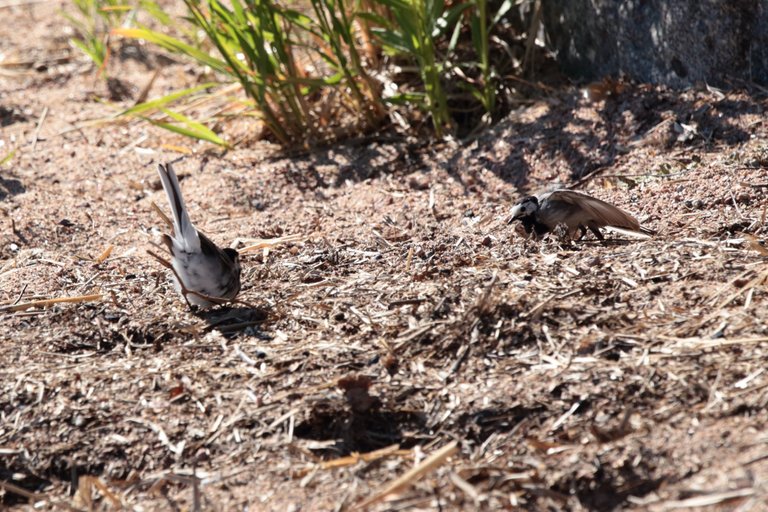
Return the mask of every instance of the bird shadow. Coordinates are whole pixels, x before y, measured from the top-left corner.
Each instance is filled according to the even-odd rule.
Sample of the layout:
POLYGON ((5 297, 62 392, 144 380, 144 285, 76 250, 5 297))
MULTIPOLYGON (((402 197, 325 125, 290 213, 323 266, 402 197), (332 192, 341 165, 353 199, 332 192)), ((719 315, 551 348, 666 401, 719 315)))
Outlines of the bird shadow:
POLYGON ((208 325, 208 329, 217 331, 226 336, 233 336, 237 334, 244 334, 258 338, 267 340, 272 337, 261 330, 261 326, 269 321, 272 314, 272 309, 264 306, 236 303, 235 305, 203 310, 194 311, 195 316, 204 320, 208 325))

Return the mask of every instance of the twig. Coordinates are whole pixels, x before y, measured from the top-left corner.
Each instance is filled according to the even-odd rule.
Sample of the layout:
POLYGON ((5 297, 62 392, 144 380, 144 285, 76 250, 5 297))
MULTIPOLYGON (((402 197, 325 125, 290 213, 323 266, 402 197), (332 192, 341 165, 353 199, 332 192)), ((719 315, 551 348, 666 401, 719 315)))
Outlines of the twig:
POLYGON ((240 254, 247 252, 256 251, 262 249, 275 247, 276 246, 282 244, 294 242, 301 242, 309 238, 305 235, 288 235, 281 237, 269 239, 252 239, 236 240, 239 242, 251 242, 252 244, 239 250, 240 254))
POLYGON ((14 312, 23 311, 35 307, 46 307, 60 303, 76 303, 96 301, 100 300, 102 298, 102 294, 90 294, 92 295, 87 295, 71 297, 63 297, 50 299, 38 300, 19 304, 15 303, 11 305, 0 306, 0 312, 14 312))
POLYGON ((319 468, 326 469, 333 469, 353 465, 361 461, 368 463, 379 459, 393 455, 406 455, 412 453, 411 450, 400 450, 398 443, 381 449, 361 454, 355 453, 348 456, 321 462, 319 468))
POLYGON ((732 187, 728 187, 728 190, 730 194, 734 208, 736 209, 737 215, 738 213, 740 219, 744 219, 743 213, 742 212, 739 206, 734 193, 732 187))
POLYGON ((147 99, 150 91, 160 72, 162 68, 158 68, 148 82, 141 91, 134 103, 134 106, 141 104, 139 103, 144 103, 147 99))
POLYGON ((169 227, 173 227, 173 223, 169 217, 162 211, 156 203, 150 201, 150 205, 154 210, 162 219, 169 227))
POLYGON ((23 288, 16 300, 10 305, 14 306, 17 305, 20 301, 27 288, 29 284, 30 283, 25 283, 23 288))
POLYGON ((36 144, 37 144, 40 131, 48 113, 48 108, 49 107, 45 106, 39 120, 35 131, 32 146, 32 152, 34 153, 36 148, 36 144))
POLYGON ((553 300, 561 300, 568 297, 582 292, 582 290, 578 289, 559 295, 553 295, 547 298, 540 302, 532 308, 529 312, 519 315, 524 318, 527 317, 533 317, 537 315, 543 307, 553 300))
POLYGON ((11 225, 13 234, 16 235, 23 244, 28 245, 28 241, 27 240, 23 235, 23 234, 18 231, 15 224, 15 219, 11 218, 11 225))
POLYGON ((7 8, 24 6, 50 2, 53 0, 15 0, 11 1, 0 3, 0 9, 7 8))
POLYGON ((193 496, 193 512, 201 512, 201 506, 200 479, 196 476, 197 466, 197 459, 193 463, 192 474, 193 496))
POLYGON ((95 259, 95 263, 99 264, 105 261, 111 254, 114 248, 113 244, 109 244, 101 254, 95 259))
POLYGON ((662 510, 704 507, 720 504, 726 501, 730 501, 739 498, 743 498, 755 495, 755 490, 752 488, 743 488, 729 491, 713 493, 677 501, 670 501, 663 504, 662 510))
POLYGON ((458 444, 455 440, 442 447, 433 453, 419 464, 383 486, 383 488, 371 497, 361 503, 357 508, 364 509, 382 500, 391 494, 395 493, 412 484, 427 473, 437 468, 458 451, 458 444))
POLYGON ((415 305, 420 304, 426 301, 426 298, 413 298, 411 299, 405 299, 394 301, 389 304, 387 309, 391 310, 404 305, 415 305))
POLYGON ((13 494, 24 497, 28 499, 33 502, 38 501, 45 498, 40 494, 29 491, 21 487, 6 481, 0 479, 0 488, 2 488, 6 491, 13 494))

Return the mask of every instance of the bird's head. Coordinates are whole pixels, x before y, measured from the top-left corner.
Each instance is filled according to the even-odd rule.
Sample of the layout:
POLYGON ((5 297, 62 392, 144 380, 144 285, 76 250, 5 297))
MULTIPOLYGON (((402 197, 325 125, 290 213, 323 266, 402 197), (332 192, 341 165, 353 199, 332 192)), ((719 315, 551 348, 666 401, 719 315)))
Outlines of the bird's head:
POLYGON ((539 208, 539 202, 537 196, 528 196, 524 200, 512 208, 510 221, 509 223, 532 216, 539 208))
POLYGON ((226 256, 230 259, 233 266, 238 276, 240 275, 241 267, 239 259, 239 254, 237 250, 230 248, 224 248, 223 251, 226 256))

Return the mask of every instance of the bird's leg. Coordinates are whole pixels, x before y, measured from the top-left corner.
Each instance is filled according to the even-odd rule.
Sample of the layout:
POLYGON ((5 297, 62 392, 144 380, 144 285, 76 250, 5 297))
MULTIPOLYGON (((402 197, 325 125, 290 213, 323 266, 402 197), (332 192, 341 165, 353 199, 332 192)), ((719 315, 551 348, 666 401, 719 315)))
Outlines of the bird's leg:
POLYGON ((580 241, 586 235, 587 231, 586 227, 585 227, 582 225, 579 226, 580 233, 579 238, 578 236, 577 241, 580 241))
POLYGON ((195 308, 189 301, 187 295, 191 294, 218 305, 220 305, 232 302, 232 299, 209 296, 186 288, 175 269, 169 261, 148 250, 147 252, 161 263, 165 267, 171 270, 179 284, 181 293, 190 308, 194 310, 195 308))
POLYGON ((192 312, 196 312, 196 306, 192 305, 187 296, 188 291, 187 293, 182 283, 181 287, 182 289, 182 295, 185 301, 192 312))
POLYGON ((191 310, 195 311, 195 308, 190 302, 187 295, 190 294, 201 296, 203 295, 187 289, 175 269, 169 261, 159 256, 151 251, 147 250, 147 253, 157 259, 159 263, 170 270, 174 275, 179 285, 180 290, 183 297, 186 303, 187 303, 191 310))
POLYGON ((172 264, 167 260, 161 257, 149 250, 147 250, 147 253, 156 259, 157 259, 160 264, 167 268, 171 270, 175 273, 175 269, 173 269, 172 264))
MULTIPOLYGON (((589 226, 590 231, 602 242, 606 241, 605 240, 599 229, 599 228, 593 226, 589 226)), ((586 232, 586 230, 583 231, 586 232)))

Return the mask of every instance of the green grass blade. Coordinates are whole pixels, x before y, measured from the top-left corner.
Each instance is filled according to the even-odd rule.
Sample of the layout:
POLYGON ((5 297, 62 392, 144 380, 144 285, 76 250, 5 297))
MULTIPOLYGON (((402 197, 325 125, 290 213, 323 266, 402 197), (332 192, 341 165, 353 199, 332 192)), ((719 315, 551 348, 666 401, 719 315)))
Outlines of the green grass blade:
POLYGON ((134 39, 141 39, 155 44, 175 53, 182 53, 215 70, 227 74, 232 74, 226 63, 219 59, 214 58, 205 52, 173 37, 150 30, 137 28, 116 28, 111 30, 111 34, 134 39))
POLYGON ((218 84, 214 82, 209 82, 195 87, 186 89, 172 93, 163 97, 136 105, 119 113, 116 117, 141 114, 153 110, 160 109, 169 104, 182 98, 213 87, 217 86, 218 84))
POLYGON ((153 124, 164 129, 192 138, 209 142, 224 147, 230 147, 229 144, 204 125, 189 118, 177 112, 174 112, 167 109, 162 109, 163 113, 182 124, 177 124, 155 120, 150 118, 144 117, 144 119, 153 124))
POLYGON ((15 149, 11 151, 5 156, 0 160, 0 166, 2 166, 8 163, 13 159, 16 154, 18 150, 16 149, 15 149))

